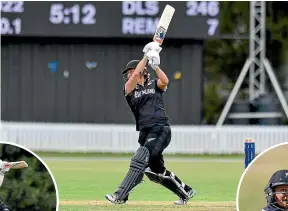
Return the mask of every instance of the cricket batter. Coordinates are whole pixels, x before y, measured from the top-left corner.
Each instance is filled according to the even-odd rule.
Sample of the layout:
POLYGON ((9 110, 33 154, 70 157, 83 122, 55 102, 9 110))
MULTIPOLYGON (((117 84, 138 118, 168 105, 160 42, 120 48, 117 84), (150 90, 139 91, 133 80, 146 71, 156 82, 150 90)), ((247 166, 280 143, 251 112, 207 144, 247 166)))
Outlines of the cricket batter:
MULTIPOLYGON (((11 167, 10 165, 7 165, 7 162, 0 160, 0 187, 1 187, 4 180, 5 174, 5 173, 9 171, 11 167)), ((0 211, 9 211, 8 207, 1 201, 0 202, 0 211)))
POLYGON ((166 90, 169 81, 166 75, 160 68, 160 58, 159 54, 162 49, 156 42, 150 42, 143 48, 144 56, 142 60, 132 60, 126 65, 126 69, 122 72, 126 81, 124 88, 124 94, 129 105, 134 115, 136 122, 136 130, 140 131, 138 141, 140 145, 131 160, 129 169, 124 179, 114 194, 106 194, 106 199, 115 204, 124 204, 128 199, 129 193, 142 181, 144 174, 152 181, 160 184, 174 193, 180 198, 173 204, 180 205, 185 205, 197 192, 182 181, 172 172, 165 168, 163 156, 162 154, 165 148, 170 144, 171 138, 171 131, 168 117, 166 114, 163 101, 163 94, 166 90), (147 71, 146 65, 147 63, 156 71, 157 78, 150 80, 150 75, 147 71))
POLYGON ((264 190, 266 195, 267 202, 267 206, 261 210, 264 211, 288 211, 288 170, 279 170, 274 173, 271 177, 268 184, 264 190))

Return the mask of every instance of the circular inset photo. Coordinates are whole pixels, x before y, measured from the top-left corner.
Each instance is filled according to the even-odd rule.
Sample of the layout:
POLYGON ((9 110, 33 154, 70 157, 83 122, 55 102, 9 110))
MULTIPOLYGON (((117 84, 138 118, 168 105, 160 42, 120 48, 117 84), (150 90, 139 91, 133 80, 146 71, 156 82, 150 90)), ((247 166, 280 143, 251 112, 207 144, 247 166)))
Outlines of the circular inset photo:
POLYGON ((288 142, 282 144, 276 145, 266 150, 258 155, 247 167, 242 175, 238 186, 236 204, 237 202, 237 211, 279 211, 288 210, 288 142))
POLYGON ((58 211, 58 189, 54 178, 48 167, 36 154, 21 146, 11 143, 0 143, 0 211, 58 211))

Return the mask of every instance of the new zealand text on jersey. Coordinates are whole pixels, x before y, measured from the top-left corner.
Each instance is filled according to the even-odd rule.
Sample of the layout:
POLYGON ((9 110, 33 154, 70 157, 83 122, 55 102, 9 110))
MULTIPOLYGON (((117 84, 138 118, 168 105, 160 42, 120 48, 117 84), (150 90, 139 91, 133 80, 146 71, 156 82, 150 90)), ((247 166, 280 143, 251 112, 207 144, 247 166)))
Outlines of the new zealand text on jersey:
POLYGON ((142 96, 143 95, 151 94, 155 94, 155 89, 144 89, 146 90, 135 91, 135 98, 138 98, 142 96))

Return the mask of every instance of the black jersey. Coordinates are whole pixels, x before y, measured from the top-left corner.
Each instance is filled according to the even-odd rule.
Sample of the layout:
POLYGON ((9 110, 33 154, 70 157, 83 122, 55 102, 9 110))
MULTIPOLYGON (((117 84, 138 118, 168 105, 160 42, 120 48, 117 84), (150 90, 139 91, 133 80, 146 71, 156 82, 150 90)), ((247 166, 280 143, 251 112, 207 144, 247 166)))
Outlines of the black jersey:
POLYGON ((286 210, 286 209, 278 207, 279 206, 273 205, 269 205, 267 206, 260 211, 282 211, 286 210))
MULTIPOLYGON (((126 99, 134 115, 136 122, 136 130, 138 131, 144 128, 152 127, 156 125, 169 125, 169 119, 165 111, 163 100, 163 95, 162 95, 164 91, 157 87, 157 79, 155 79, 148 81, 145 86, 140 85, 136 85, 136 87, 131 93, 126 96, 126 99)), ((125 89, 124 92, 125 94, 125 89)))

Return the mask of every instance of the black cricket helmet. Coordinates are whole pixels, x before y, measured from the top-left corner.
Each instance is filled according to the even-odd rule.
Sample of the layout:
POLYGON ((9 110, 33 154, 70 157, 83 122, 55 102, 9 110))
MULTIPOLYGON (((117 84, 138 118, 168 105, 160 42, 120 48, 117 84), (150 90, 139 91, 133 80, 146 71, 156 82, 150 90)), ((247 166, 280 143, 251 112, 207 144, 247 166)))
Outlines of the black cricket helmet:
MULTIPOLYGON (((279 170, 274 173, 271 177, 267 185, 264 190, 264 191, 266 195, 267 203, 271 205, 275 205, 277 203, 274 196, 278 192, 275 192, 275 188, 278 186, 284 185, 288 185, 288 170, 286 169, 282 170, 279 170)), ((288 192, 284 193, 287 194, 288 194, 288 192)))
MULTIPOLYGON (((135 69, 140 61, 141 60, 133 60, 129 61, 126 65, 126 69, 121 73, 125 76, 123 76, 125 83, 128 79, 128 70, 133 69, 135 69)), ((145 68, 141 74, 143 76, 144 76, 145 79, 145 83, 150 79, 150 75, 147 70, 147 68, 145 68)))

